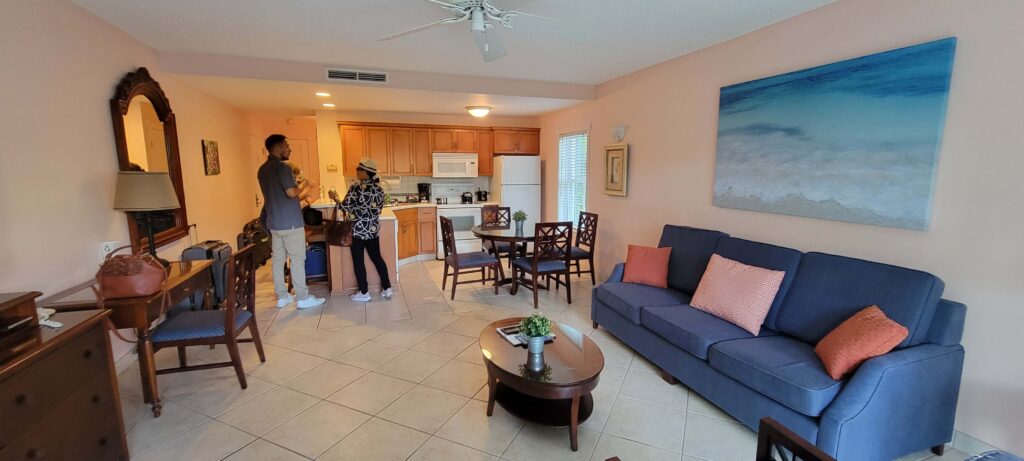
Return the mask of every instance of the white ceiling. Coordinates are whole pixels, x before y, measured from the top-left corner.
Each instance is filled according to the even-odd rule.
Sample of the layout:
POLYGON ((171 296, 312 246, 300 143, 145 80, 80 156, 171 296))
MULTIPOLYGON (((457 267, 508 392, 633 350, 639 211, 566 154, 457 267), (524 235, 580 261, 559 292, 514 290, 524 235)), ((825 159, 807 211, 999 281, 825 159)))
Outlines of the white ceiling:
POLYGON ((192 75, 180 75, 176 77, 191 86, 243 110, 285 112, 309 114, 317 110, 327 110, 320 105, 329 101, 345 111, 375 111, 456 114, 465 115, 465 105, 489 105, 495 108, 494 115, 509 116, 531 116, 556 110, 581 102, 576 100, 413 90, 378 87, 320 84, 192 75), (332 95, 327 98, 316 97, 314 92, 325 91, 332 95))
POLYGON ((465 23, 446 25, 384 43, 376 39, 446 17, 445 9, 423 0, 78 0, 74 2, 159 50, 276 59, 348 66, 366 69, 398 70, 544 81, 597 84, 752 31, 824 5, 835 0, 492 0, 496 6, 564 19, 563 24, 522 16, 514 18, 515 30, 499 30, 508 51, 507 57, 484 64, 465 23))

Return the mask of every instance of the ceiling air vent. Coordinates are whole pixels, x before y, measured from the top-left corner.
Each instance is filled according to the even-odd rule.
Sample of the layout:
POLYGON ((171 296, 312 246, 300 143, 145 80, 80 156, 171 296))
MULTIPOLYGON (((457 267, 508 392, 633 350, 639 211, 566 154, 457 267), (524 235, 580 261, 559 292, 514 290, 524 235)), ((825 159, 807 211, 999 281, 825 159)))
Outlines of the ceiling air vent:
POLYGON ((366 71, 345 69, 327 68, 326 71, 328 80, 337 80, 382 83, 387 83, 387 73, 383 72, 366 71))

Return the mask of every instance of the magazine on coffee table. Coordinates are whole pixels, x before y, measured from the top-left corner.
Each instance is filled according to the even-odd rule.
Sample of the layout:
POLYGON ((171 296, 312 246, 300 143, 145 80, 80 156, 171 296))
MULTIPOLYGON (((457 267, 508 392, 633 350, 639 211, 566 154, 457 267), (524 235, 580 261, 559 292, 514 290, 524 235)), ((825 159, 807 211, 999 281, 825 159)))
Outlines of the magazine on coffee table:
MULTIPOLYGON (((524 335, 520 333, 520 329, 518 325, 514 325, 498 328, 496 328, 497 333, 501 336, 513 346, 518 346, 527 344, 528 340, 524 335)), ((545 342, 550 342, 557 336, 553 333, 545 337, 545 342)))

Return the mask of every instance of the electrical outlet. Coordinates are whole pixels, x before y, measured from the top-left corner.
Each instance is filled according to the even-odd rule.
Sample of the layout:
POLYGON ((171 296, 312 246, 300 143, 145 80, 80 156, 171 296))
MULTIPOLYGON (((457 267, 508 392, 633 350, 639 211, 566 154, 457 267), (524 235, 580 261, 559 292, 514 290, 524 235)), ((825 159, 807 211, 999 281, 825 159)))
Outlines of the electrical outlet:
POLYGON ((110 241, 108 242, 102 242, 100 251, 101 253, 100 257, 102 258, 111 252, 123 245, 121 241, 110 241))

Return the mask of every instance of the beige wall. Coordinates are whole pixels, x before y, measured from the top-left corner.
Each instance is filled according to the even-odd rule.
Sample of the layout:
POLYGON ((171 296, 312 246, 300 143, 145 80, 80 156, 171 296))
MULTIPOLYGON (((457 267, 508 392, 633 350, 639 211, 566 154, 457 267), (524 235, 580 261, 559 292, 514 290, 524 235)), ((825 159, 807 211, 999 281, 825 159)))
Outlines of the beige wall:
MULTIPOLYGON (((825 251, 923 269, 942 277, 947 283, 945 296, 969 305, 964 343, 967 350, 956 428, 995 446, 1024 454, 1024 438, 1020 438, 1024 411, 1024 363, 1014 352, 1022 350, 1019 328, 1024 324, 1024 221, 1021 142, 1024 96, 1019 78, 1024 72, 1024 42, 1019 35, 1024 2, 1012 0, 978 2, 923 0, 845 0, 719 45, 655 66, 598 87, 598 100, 541 117, 546 183, 557 183, 557 134, 591 128, 588 208, 601 215, 597 257, 604 275, 613 263, 623 259, 627 243, 656 244, 662 224, 671 223, 719 229, 736 236, 807 250, 825 251), (912 231, 718 208, 711 206, 719 87, 940 38, 957 36, 958 48, 939 162, 931 227, 926 231, 912 231), (628 199, 603 194, 603 146, 612 142, 610 131, 617 122, 629 125, 626 140, 631 146, 628 199)), ((556 217, 556 195, 551 187, 544 200, 546 217, 556 217)))
POLYGON ((286 136, 292 149, 291 163, 298 165, 308 178, 319 185, 320 170, 319 165, 316 118, 312 116, 279 115, 260 113, 247 113, 245 117, 249 135, 255 146, 255 166, 257 167, 265 161, 267 154, 263 144, 264 140, 271 134, 281 134, 286 136))
MULTIPOLYGON (((109 104, 115 86, 125 73, 144 65, 166 92, 176 117, 189 221, 198 225, 198 238, 224 240, 232 244, 243 223, 256 216, 252 198, 255 187, 250 157, 246 156, 246 132, 241 112, 177 82, 174 78, 159 71, 155 52, 121 31, 65 0, 6 1, 0 20, 0 99, 3 103, 0 118, 0 230, 0 292, 36 290, 49 294, 90 279, 98 268, 101 242, 114 240, 127 241, 126 217, 112 208, 117 165, 109 104), (202 138, 219 141, 222 175, 204 176, 201 145, 202 138)), ((188 241, 183 240, 160 250, 164 257, 177 260, 188 241)))
POLYGON ((539 118, 529 117, 490 116, 483 118, 475 118, 467 115, 408 113, 398 112, 357 112, 338 110, 336 111, 318 111, 316 115, 316 124, 319 156, 320 160, 320 178, 327 189, 333 186, 340 190, 346 189, 343 173, 342 150, 338 122, 349 121, 368 122, 476 126, 539 127, 539 118), (327 165, 337 165, 337 172, 327 172, 327 165))

